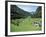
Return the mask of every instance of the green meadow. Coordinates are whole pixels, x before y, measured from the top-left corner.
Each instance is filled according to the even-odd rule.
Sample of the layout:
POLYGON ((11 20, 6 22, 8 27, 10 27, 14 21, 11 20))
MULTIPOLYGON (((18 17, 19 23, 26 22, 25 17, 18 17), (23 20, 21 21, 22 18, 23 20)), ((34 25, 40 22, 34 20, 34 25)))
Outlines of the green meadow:
POLYGON ((34 25, 33 26, 33 22, 37 21, 38 22, 42 21, 42 19, 40 18, 24 18, 26 19, 21 18, 21 19, 12 20, 10 30, 12 32, 19 32, 30 31, 40 31, 42 27, 42 25, 40 28, 38 24, 38 26, 34 25), (18 25, 17 26, 17 24, 18 24, 18 25))

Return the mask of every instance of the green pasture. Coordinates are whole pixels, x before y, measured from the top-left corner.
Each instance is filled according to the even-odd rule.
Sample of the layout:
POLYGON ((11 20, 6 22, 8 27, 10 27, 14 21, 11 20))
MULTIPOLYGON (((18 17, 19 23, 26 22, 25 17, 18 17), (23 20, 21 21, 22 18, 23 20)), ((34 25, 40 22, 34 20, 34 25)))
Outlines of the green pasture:
POLYGON ((40 18, 24 18, 26 19, 21 18, 21 19, 12 20, 11 24, 10 25, 10 31, 13 32, 19 32, 30 31, 40 31, 42 26, 41 27, 34 25, 31 24, 36 21, 38 22, 43 20, 40 18), (18 23, 18 27, 17 25, 18 23))

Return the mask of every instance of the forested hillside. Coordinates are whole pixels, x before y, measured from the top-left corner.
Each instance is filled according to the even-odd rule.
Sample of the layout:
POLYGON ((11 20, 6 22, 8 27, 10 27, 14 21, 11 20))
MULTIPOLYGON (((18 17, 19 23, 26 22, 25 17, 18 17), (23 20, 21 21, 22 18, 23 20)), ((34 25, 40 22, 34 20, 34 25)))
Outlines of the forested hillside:
POLYGON ((25 18, 29 16, 31 16, 33 18, 41 18, 42 17, 41 14, 42 14, 41 10, 41 6, 38 7, 35 12, 28 12, 21 9, 15 5, 11 5, 11 19, 14 19, 25 18))
POLYGON ((17 18, 18 19, 20 18, 24 18, 30 16, 32 15, 30 13, 23 10, 19 8, 15 5, 11 5, 11 18, 16 19, 17 18))

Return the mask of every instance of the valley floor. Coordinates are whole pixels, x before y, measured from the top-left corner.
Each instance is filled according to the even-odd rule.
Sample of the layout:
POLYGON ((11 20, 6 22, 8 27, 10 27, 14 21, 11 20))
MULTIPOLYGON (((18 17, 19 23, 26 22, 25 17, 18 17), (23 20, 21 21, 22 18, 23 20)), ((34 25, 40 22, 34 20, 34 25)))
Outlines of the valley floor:
POLYGON ((24 19, 20 19, 12 20, 12 22, 10 26, 10 31, 13 32, 19 32, 30 31, 40 31, 42 29, 42 25, 40 28, 38 24, 37 26, 34 24, 32 23, 36 21, 37 22, 39 22, 43 20, 40 18, 26 18, 24 19))

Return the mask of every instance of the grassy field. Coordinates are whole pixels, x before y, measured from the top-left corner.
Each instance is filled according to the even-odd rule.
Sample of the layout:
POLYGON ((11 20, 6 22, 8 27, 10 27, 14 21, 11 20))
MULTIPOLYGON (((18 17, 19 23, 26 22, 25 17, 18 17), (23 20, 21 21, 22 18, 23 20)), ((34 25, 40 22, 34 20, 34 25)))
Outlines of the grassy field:
POLYGON ((41 30, 41 27, 34 25, 31 24, 36 21, 38 22, 43 20, 40 18, 29 18, 21 19, 23 18, 20 19, 12 20, 12 22, 10 26, 10 31, 13 32, 19 32, 30 31, 37 31, 41 30), (18 27, 17 25, 18 22, 18 27))

